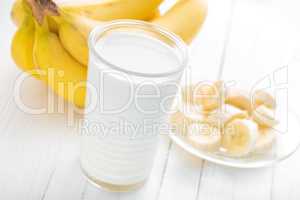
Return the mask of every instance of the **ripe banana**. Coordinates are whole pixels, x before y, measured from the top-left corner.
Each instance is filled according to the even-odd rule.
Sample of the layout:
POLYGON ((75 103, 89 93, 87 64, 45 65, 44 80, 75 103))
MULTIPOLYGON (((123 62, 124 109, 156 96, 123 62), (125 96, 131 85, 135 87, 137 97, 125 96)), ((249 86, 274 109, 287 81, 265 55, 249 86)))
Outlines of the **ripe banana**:
POLYGON ((259 126, 264 127, 272 127, 279 123, 278 122, 273 116, 274 116, 274 110, 271 109, 266 107, 265 105, 260 105, 254 110, 252 114, 252 118, 259 126))
POLYGON ((255 91, 255 92, 253 96, 253 100, 252 98, 254 106, 254 108, 255 108, 261 105, 265 105, 267 107, 271 109, 275 109, 276 105, 276 102, 274 98, 268 93, 262 90, 259 90, 255 91))
POLYGON ((88 60, 89 54, 87 40, 88 40, 88 36, 91 30, 98 25, 104 24, 102 22, 98 21, 87 18, 87 17, 71 14, 62 9, 60 9, 61 16, 56 18, 56 20, 59 24, 59 37, 64 48, 79 62, 83 65, 88 66, 88 60))
MULTIPOLYGON (((144 0, 108 0, 108 1, 97 3, 93 3, 85 4, 87 3, 76 5, 69 5, 63 4, 58 1, 55 2, 60 6, 58 7, 64 8, 69 11, 73 13, 82 14, 90 18, 106 21, 107 20, 121 19, 123 18, 132 19, 149 20, 154 18, 158 14, 157 9, 160 4, 163 0, 150 0, 152 1, 144 0)), ((20 25, 26 13, 22 5, 22 0, 16 0, 13 5, 11 13, 11 17, 14 22, 17 26, 20 25)), ((48 27, 52 30, 56 29, 55 25, 50 22, 48 27)))
POLYGON ((185 42, 190 43, 195 36, 202 25, 206 17, 207 11, 207 4, 205 0, 178 0, 178 2, 168 11, 163 15, 159 18, 153 20, 152 22, 156 24, 160 25, 165 28, 181 37, 185 42))
MULTIPOLYGON (((197 32, 204 20, 206 9, 202 1, 196 0, 181 0, 168 12, 163 16, 156 19, 152 22, 161 25, 177 34, 188 42, 192 39, 197 32), (181 18, 183 20, 181 24, 175 16, 176 17, 181 18), (186 12, 193 13, 190 15, 186 15, 186 12), (195 9, 191 9, 192 6, 195 6, 195 9), (187 25, 185 21, 188 21, 187 25), (178 23, 173 23, 176 21, 178 23)), ((101 22, 89 19, 85 17, 81 16, 76 16, 69 12, 70 10, 65 7, 61 9, 61 14, 65 21, 60 25, 59 32, 60 39, 63 45, 73 57, 83 65, 88 65, 88 51, 87 38, 90 31, 97 25, 101 24, 101 22)), ((150 1, 155 5, 162 1, 150 1)), ((214 109, 215 105, 207 105, 208 108, 210 106, 214 109)))
POLYGON ((207 124, 197 123, 193 123, 195 124, 191 124, 188 128, 188 139, 191 143, 193 145, 197 148, 208 151, 215 151, 219 149, 221 142, 221 134, 220 130, 207 124))
POLYGON ((76 27, 75 28, 72 24, 65 22, 63 22, 59 27, 59 37, 62 44, 67 51, 79 62, 83 65, 86 66, 88 65, 88 60, 89 54, 87 42, 85 37, 78 31, 76 27))
POLYGON ((250 114, 251 112, 252 107, 251 104, 251 100, 249 99, 249 95, 243 90, 238 89, 234 88, 231 88, 226 90, 225 99, 225 103, 239 108, 248 111, 250 114))
POLYGON ((259 130, 259 135, 255 144, 253 151, 253 153, 260 154, 266 153, 267 151, 271 150, 273 145, 276 140, 276 134, 274 130, 266 128, 264 128, 259 130))
POLYGON ((223 121, 225 126, 232 121, 238 118, 239 119, 245 119, 249 116, 248 115, 247 111, 239 109, 239 108, 226 104, 224 107, 223 116, 223 121))
MULTIPOLYGON (((72 17, 67 17, 62 11, 60 16, 52 16, 47 13, 45 22, 49 23, 48 28, 44 28, 44 31, 36 31, 36 34, 31 34, 31 37, 39 36, 40 37, 28 41, 35 41, 33 57, 35 61, 33 66, 38 66, 42 69, 47 70, 51 67, 55 72, 60 71, 65 74, 63 76, 55 75, 53 82, 43 76, 41 79, 49 84, 50 87, 60 95, 79 106, 84 106, 85 92, 84 84, 82 83, 83 87, 72 97, 69 93, 69 89, 65 87, 69 81, 73 85, 86 81, 86 77, 87 69, 86 69, 88 53, 86 44, 87 36, 92 28, 100 23, 99 21, 92 20, 82 16, 72 17), (53 32, 59 32, 59 37, 55 34, 49 33, 49 29, 53 32), (50 28, 52 23, 55 28, 50 28), (62 87, 64 91, 58 88, 62 87)), ((159 24, 168 28, 176 33, 188 42, 189 42, 199 29, 204 19, 206 12, 206 6, 203 1, 193 0, 180 0, 173 8, 164 15, 152 21, 155 23, 159 24)), ((150 3, 155 9, 161 1, 160 0, 156 0, 150 3)), ((136 17, 141 17, 141 13, 135 13, 136 17)), ((22 46, 20 42, 16 42, 15 46, 22 46)), ((20 59, 23 57, 14 56, 15 60, 20 59)), ((17 52, 20 50, 11 50, 18 54, 23 55, 17 52)), ((146 1, 137 1, 140 3, 146 4, 146 1)), ((126 0, 122 0, 114 2, 122 2, 126 0)), ((25 48, 29 50, 33 48, 29 47, 25 48)), ((18 64, 20 66, 26 66, 28 65, 18 64)), ((32 66, 27 68, 31 70, 32 66)), ((147 0, 147 6, 149 3, 147 0)), ((29 58, 32 56, 26 56, 29 58)), ((17 2, 22 2, 21 0, 17 2)))
MULTIPOLYGON (((11 14, 12 21, 13 21, 15 25, 19 27, 28 15, 31 15, 31 11, 29 9, 31 8, 26 7, 26 3, 24 6, 24 0, 16 0, 13 5, 12 7, 11 14)), ((58 31, 58 26, 56 22, 51 16, 47 16, 47 17, 49 28, 52 32, 57 33, 58 31)))
POLYGON ((204 85, 197 89, 196 88, 195 100, 198 101, 199 104, 202 105, 204 110, 213 110, 218 108, 220 103, 220 100, 218 90, 215 89, 214 86, 212 86, 204 85))
POLYGON ((13 38, 11 48, 11 53, 12 57, 19 68, 26 72, 29 72, 34 69, 33 54, 34 37, 35 33, 35 27, 34 23, 33 18, 32 16, 27 16, 18 29, 13 38))
POLYGON ((118 19, 137 19, 144 20, 151 19, 155 14, 157 10, 157 7, 161 4, 163 0, 150 0, 152 1, 146 0, 110 0, 106 1, 97 3, 93 3, 74 5, 60 5, 67 11, 80 14, 96 20, 107 21, 118 19))
POLYGON ((232 88, 224 94, 220 81, 211 85, 199 85, 199 87, 193 85, 185 87, 178 104, 179 111, 171 116, 171 121, 179 133, 183 133, 191 144, 197 148, 208 151, 215 151, 219 149, 221 143, 221 150, 226 155, 233 157, 241 157, 253 153, 257 154, 265 153, 271 149, 276 139, 275 131, 270 129, 279 122, 273 118, 273 110, 276 106, 275 101, 272 96, 267 93, 260 91, 255 91, 254 106, 252 106, 247 94, 242 90, 232 88), (210 97, 217 94, 220 98, 218 106, 215 110, 203 109, 208 105, 213 105, 212 99, 206 99, 203 97, 210 97), (225 94, 225 102, 221 99, 225 94), (251 109, 256 106, 256 109, 251 109), (216 133, 215 136, 211 134, 216 133), (203 101, 204 98, 207 102, 203 101))
POLYGON ((248 117, 248 113, 245 111, 230 105, 226 104, 225 106, 224 104, 224 109, 217 109, 208 114, 204 119, 206 123, 210 124, 210 125, 218 128, 222 130, 227 124, 236 119, 245 119, 248 117))
POLYGON ((61 44, 59 39, 57 35, 49 31, 46 22, 41 27, 36 21, 36 25, 35 40, 33 50, 33 54, 35 65, 44 70, 45 74, 41 74, 41 79, 45 82, 59 95, 63 97, 67 100, 71 102, 80 107, 84 107, 86 88, 86 68, 79 63, 71 57, 61 44))
POLYGON ((240 157, 246 155, 250 152, 251 152, 254 146, 259 135, 258 130, 258 128, 256 124, 250 120, 246 120, 236 119, 228 124, 225 128, 221 143, 222 146, 225 150, 226 155, 228 155, 234 157, 240 157))
POLYGON ((22 0, 16 0, 13 4, 11 11, 11 16, 12 20, 16 26, 20 26, 25 18, 26 18, 27 14, 27 13, 23 7, 22 2, 22 0))
POLYGON ((180 134, 184 136, 186 136, 188 132, 188 128, 191 124, 196 123, 200 123, 204 120, 203 119, 201 115, 191 115, 193 116, 187 115, 187 114, 180 111, 178 111, 171 115, 169 121, 172 126, 173 130, 178 134, 180 134))
POLYGON ((196 106, 201 106, 204 111, 208 112, 216 109, 219 108, 222 103, 222 96, 220 91, 220 87, 217 81, 217 83, 211 84, 207 84, 207 83, 203 84, 199 83, 199 84, 187 86, 182 92, 182 101, 187 104, 198 105, 196 106))

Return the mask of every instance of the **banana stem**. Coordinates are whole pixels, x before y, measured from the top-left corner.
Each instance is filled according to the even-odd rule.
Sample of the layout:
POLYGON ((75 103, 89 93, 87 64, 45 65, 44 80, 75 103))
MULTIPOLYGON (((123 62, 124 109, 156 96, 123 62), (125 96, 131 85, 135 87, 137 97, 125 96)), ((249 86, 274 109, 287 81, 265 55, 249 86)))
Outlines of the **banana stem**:
POLYGON ((37 33, 41 33, 48 32, 49 30, 48 20, 44 20, 41 25, 36 19, 35 21, 33 18, 35 25, 36 31, 37 33))
POLYGON ((57 5, 51 0, 24 0, 31 9, 33 15, 36 19, 39 24, 43 24, 45 16, 49 15, 58 16, 59 14, 57 5))

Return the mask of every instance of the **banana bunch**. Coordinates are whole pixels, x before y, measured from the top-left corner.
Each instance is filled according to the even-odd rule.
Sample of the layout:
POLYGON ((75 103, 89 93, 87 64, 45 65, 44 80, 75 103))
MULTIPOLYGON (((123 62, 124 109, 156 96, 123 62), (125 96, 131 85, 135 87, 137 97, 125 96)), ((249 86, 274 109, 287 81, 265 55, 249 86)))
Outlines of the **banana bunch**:
POLYGON ((96 26, 101 25, 105 21, 117 19, 130 19, 147 20, 151 22, 162 26, 181 37, 187 43, 191 42, 199 30, 205 19, 207 10, 207 6, 205 0, 178 0, 173 7, 161 16, 157 8, 164 0, 110 0, 97 3, 82 4, 78 5, 57 4, 50 0, 16 0, 12 8, 11 16, 18 28, 12 40, 11 53, 14 60, 20 69, 28 73, 44 82, 58 94, 79 107, 84 107, 85 101, 87 70, 88 61, 89 57, 88 52, 87 38, 91 30, 96 26))
POLYGON ((197 148, 207 151, 220 151, 231 157, 239 157, 248 155, 250 153, 264 153, 270 150, 276 138, 276 133, 272 128, 279 123, 274 117, 274 111, 276 107, 275 99, 267 92, 260 90, 254 92, 251 99, 246 91, 234 88, 224 89, 219 82, 211 84, 198 84, 185 87, 182 92, 181 99, 177 105, 178 109, 177 112, 170 116, 170 122, 175 132, 182 135, 193 145, 197 148))

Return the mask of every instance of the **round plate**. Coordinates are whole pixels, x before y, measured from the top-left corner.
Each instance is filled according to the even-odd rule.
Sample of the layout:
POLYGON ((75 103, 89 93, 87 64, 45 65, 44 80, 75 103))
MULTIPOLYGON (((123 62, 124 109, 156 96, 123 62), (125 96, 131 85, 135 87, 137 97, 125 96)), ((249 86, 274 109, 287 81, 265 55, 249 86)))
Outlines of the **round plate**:
POLYGON ((189 153, 195 156, 209 161, 214 163, 232 167, 241 168, 257 168, 269 166, 279 162, 291 156, 299 148, 300 144, 300 117, 291 110, 286 115, 282 117, 286 119, 285 128, 281 122, 275 131, 277 132, 276 141, 272 147, 269 151, 262 154, 250 154, 244 157, 235 158, 224 155, 224 153, 218 151, 216 152, 209 152, 196 148, 186 140, 186 138, 181 134, 177 134, 173 132, 169 135, 173 142, 182 148, 189 153))

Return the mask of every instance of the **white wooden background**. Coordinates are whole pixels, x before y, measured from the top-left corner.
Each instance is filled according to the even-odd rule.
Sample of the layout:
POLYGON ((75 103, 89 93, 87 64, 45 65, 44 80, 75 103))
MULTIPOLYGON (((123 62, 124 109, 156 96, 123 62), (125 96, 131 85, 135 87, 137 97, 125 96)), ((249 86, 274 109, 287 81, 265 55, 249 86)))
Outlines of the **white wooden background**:
MULTIPOLYGON (((300 200, 300 151, 280 164, 270 168, 250 170, 243 170, 223 167, 201 160, 189 155, 174 144, 166 137, 162 135, 154 166, 150 179, 144 187, 137 191, 119 194, 106 192, 95 188, 86 181, 82 175, 78 164, 79 142, 80 137, 75 126, 67 126, 67 112, 61 112, 55 111, 49 114, 35 115, 26 114, 19 109, 14 100, 14 93, 15 81, 20 73, 10 57, 10 41, 15 30, 9 16, 12 0, 1 0, 0 5, 0 107, 0 200, 89 200, 104 199, 112 200, 147 199, 151 200, 182 199, 228 200, 232 199, 281 200, 285 199, 300 200)), ((209 0, 209 14, 206 22, 201 32, 190 48, 193 80, 208 79, 216 79, 219 66, 224 66, 224 78, 250 82, 271 72, 275 69, 290 63, 290 83, 294 83, 289 92, 289 99, 291 104, 295 104, 300 101, 299 89, 297 77, 300 60, 300 4, 298 0, 209 0)), ((29 105, 33 107, 47 106, 47 88, 39 82, 31 79, 26 81, 22 87, 22 98, 29 105)), ((81 117, 76 115, 76 119, 81 117)))

